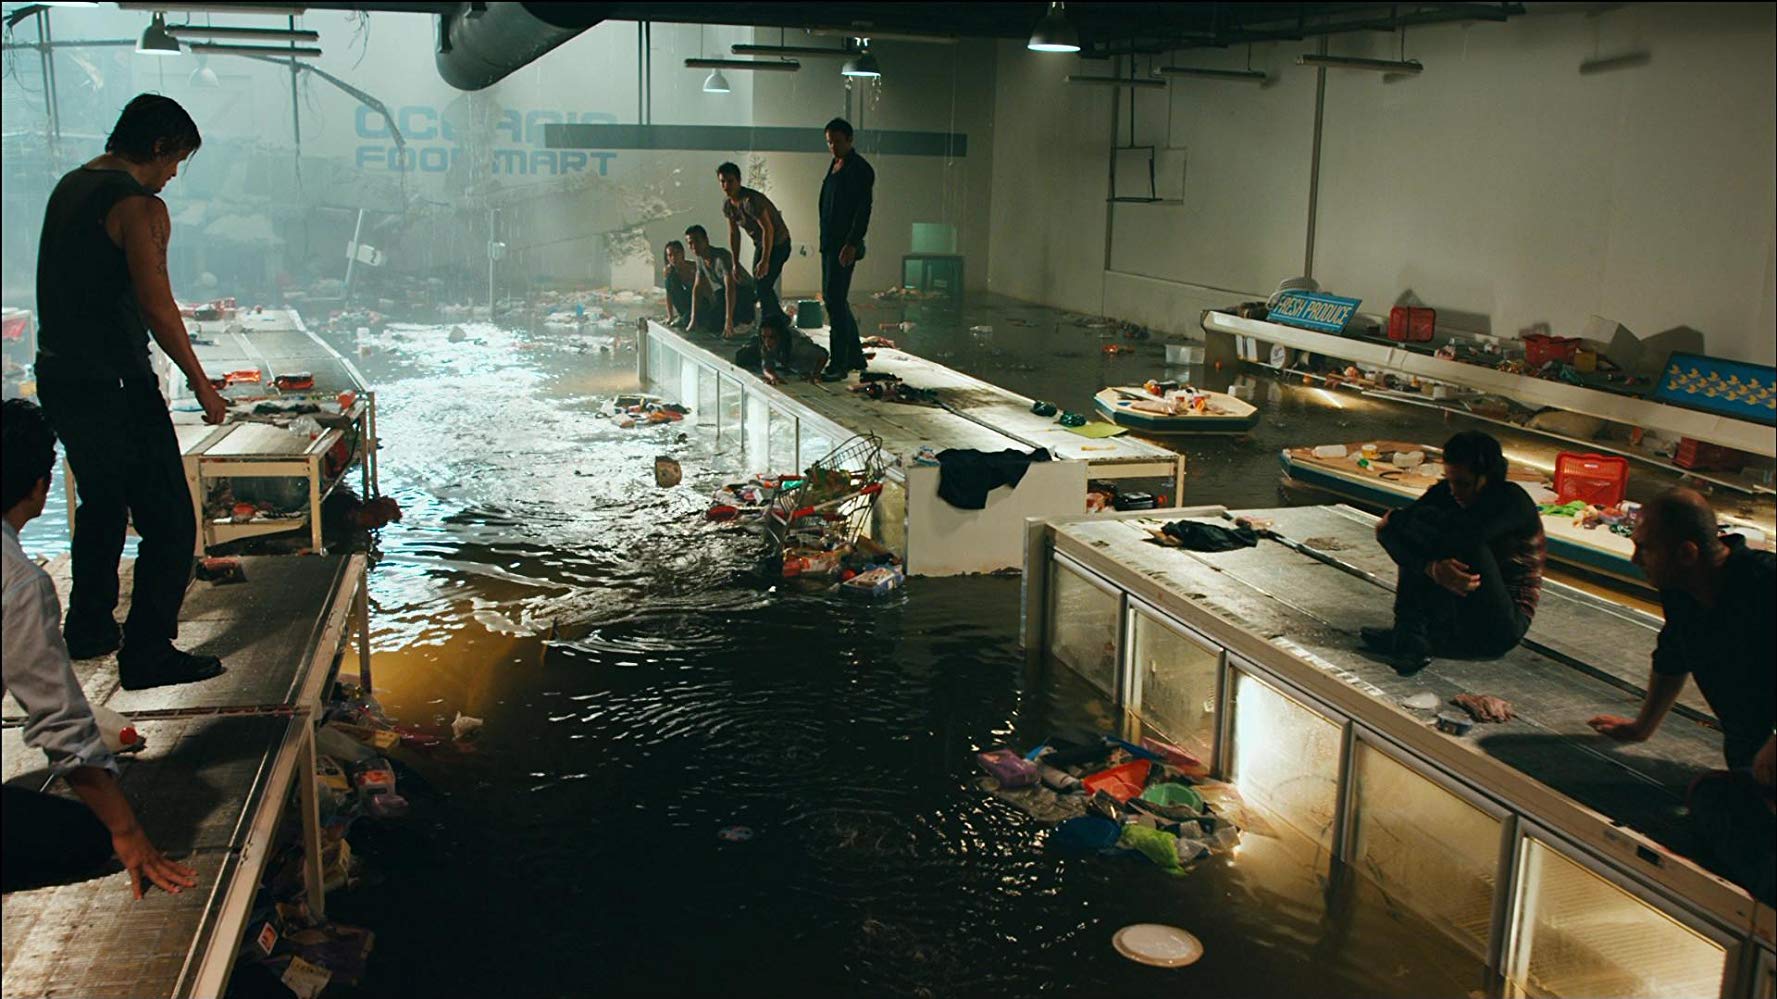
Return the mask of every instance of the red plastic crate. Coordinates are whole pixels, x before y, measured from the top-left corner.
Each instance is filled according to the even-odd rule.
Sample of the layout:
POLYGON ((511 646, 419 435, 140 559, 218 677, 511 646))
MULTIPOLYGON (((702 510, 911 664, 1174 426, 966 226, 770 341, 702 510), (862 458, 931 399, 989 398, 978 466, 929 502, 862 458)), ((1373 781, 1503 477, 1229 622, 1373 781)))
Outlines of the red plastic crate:
POLYGON ((1550 361, 1572 362, 1574 358, 1581 341, 1577 338, 1564 337, 1541 334, 1532 334, 1522 337, 1526 347, 1526 361, 1532 367, 1538 367, 1550 361))
POLYGON ((1388 338, 1395 341, 1416 342, 1426 342, 1433 339, 1436 325, 1436 309, 1420 307, 1396 306, 1391 309, 1387 334, 1388 338))
POLYGON ((1712 470, 1736 472, 1744 467, 1746 455, 1734 449, 1685 437, 1681 439, 1673 458, 1674 464, 1689 470, 1712 470))
POLYGON ((1612 506, 1621 502, 1625 495, 1628 476, 1628 462, 1625 458, 1582 453, 1562 452, 1557 457, 1554 482, 1558 504, 1578 500, 1600 507, 1612 506))

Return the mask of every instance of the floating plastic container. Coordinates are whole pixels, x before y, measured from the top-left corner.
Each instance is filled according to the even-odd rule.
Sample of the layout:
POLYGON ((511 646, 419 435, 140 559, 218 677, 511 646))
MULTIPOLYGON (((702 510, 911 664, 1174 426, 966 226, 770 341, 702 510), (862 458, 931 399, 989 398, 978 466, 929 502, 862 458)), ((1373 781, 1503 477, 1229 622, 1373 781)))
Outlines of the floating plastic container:
POLYGON ((1024 759, 1012 750, 1002 748, 977 754, 977 764, 1003 788, 1014 788, 1027 787, 1038 783, 1039 775, 1036 765, 1024 759))
POLYGON ((1433 339, 1436 326, 1436 309, 1420 307, 1397 306, 1391 309, 1387 332, 1389 340, 1408 342, 1427 342, 1433 339))
POLYGON ((1120 765, 1083 778, 1082 783, 1088 793, 1093 795, 1102 790, 1120 803, 1125 803, 1142 793, 1152 765, 1150 761, 1143 759, 1120 765))
POLYGON ((897 569, 885 566, 869 570, 843 582, 841 586, 841 591, 850 596, 869 598, 881 598, 899 589, 904 580, 903 574, 897 569))
POLYGON ((1527 364, 1532 367, 1538 367, 1550 361, 1573 362, 1581 341, 1577 338, 1554 336, 1540 333, 1523 336, 1527 364))
POLYGON ((826 322, 823 303, 818 300, 802 300, 797 303, 796 326, 800 329, 813 329, 825 326, 826 322))
POLYGON ((1563 451, 1557 456, 1554 483, 1558 504, 1579 500, 1600 507, 1612 506, 1621 502, 1625 494, 1628 475, 1628 462, 1625 458, 1563 451))
POLYGON ((1167 343, 1165 347, 1166 361, 1167 365, 1192 365, 1205 363, 1205 345, 1196 343, 1167 343))
POLYGON ((1191 786, 1178 783, 1160 783, 1147 788, 1140 794, 1140 800, 1152 806, 1160 813, 1169 817, 1190 817, 1202 814, 1204 800, 1191 786))

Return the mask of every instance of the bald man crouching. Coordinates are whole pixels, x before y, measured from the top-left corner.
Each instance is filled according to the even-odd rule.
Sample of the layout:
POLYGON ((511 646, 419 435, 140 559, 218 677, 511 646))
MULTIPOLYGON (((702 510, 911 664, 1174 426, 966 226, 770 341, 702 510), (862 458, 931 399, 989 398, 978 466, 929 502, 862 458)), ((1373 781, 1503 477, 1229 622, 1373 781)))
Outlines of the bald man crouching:
POLYGON ((1684 687, 1686 675, 1692 676, 1722 728, 1727 772, 1708 775, 1693 785, 1690 804, 1696 828, 1716 867, 1769 904, 1777 890, 1777 807, 1773 806, 1773 787, 1777 780, 1777 610, 1777 555, 1748 549, 1740 536, 1720 536, 1715 514, 1703 497, 1689 489, 1672 489, 1645 505, 1635 535, 1634 561, 1660 593, 1666 620, 1654 653, 1647 695, 1635 720, 1605 714, 1590 719, 1592 729, 1621 741, 1644 741, 1654 733, 1684 687))

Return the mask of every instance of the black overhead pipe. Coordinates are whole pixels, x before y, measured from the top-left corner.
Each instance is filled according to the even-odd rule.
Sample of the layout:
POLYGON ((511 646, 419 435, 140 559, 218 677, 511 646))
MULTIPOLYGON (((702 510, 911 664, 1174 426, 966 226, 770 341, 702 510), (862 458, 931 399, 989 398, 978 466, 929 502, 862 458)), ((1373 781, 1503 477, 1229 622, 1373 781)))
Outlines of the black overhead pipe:
POLYGON ((610 4, 501 2, 497 3, 460 3, 439 15, 437 69, 446 82, 460 90, 478 90, 490 86, 603 20, 610 4))

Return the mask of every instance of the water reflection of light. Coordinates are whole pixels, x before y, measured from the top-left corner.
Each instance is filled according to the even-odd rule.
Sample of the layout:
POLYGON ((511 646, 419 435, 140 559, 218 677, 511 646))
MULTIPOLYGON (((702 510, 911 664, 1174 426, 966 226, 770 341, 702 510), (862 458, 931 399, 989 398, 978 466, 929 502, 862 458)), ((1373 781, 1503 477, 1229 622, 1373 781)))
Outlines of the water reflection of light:
POLYGON ((1325 402, 1335 408, 1342 409, 1346 408, 1344 402, 1332 391, 1323 387, 1314 390, 1317 395, 1325 402))

